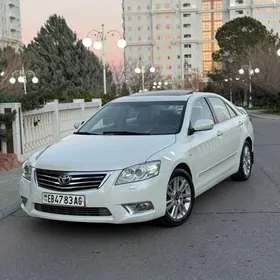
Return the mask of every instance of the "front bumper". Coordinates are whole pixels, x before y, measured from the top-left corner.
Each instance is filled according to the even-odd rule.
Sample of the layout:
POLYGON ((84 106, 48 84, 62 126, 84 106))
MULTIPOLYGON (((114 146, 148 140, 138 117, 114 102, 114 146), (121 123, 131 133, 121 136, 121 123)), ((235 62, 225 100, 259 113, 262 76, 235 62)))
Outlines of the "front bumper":
MULTIPOLYGON (((37 185, 33 179, 31 182, 21 177, 20 184, 20 194, 23 198, 22 208, 29 216, 55 220, 77 222, 100 223, 110 223, 115 224, 128 223, 143 222, 155 219, 165 215, 166 207, 166 190, 169 178, 167 174, 161 174, 158 176, 151 179, 135 183, 116 186, 114 184, 119 174, 117 171, 112 173, 108 179, 100 189, 91 189, 68 192, 55 191, 42 188, 37 185), (87 209, 98 208, 107 208, 109 211, 109 215, 77 215, 77 213, 74 215, 50 213, 38 208, 36 204, 42 205, 42 197, 43 193, 63 194, 72 195, 85 195, 85 204, 87 209), (134 203, 140 203, 143 202, 151 202, 153 206, 153 209, 134 214, 129 213, 129 211, 124 208, 123 205, 134 203)), ((56 205, 56 210, 57 208, 61 206, 56 205)), ((32 177, 34 179, 34 173, 32 177)))

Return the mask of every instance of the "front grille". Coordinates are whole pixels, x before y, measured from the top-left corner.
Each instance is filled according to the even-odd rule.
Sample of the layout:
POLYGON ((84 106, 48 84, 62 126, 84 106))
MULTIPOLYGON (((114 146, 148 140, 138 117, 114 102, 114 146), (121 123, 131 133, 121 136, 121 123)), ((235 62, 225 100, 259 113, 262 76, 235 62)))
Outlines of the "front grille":
POLYGON ((111 216, 111 212, 106 208, 89 208, 75 207, 59 206, 49 205, 35 204, 35 209, 38 211, 47 213, 64 215, 77 216, 111 216))
POLYGON ((104 172, 98 173, 100 172, 73 172, 53 171, 49 170, 37 169, 36 172, 36 178, 38 186, 43 188, 55 190, 66 191, 80 190, 89 189, 96 189, 102 186, 102 183, 109 177, 109 173, 104 172), (67 182, 63 183, 60 177, 66 175, 70 178, 67 182))

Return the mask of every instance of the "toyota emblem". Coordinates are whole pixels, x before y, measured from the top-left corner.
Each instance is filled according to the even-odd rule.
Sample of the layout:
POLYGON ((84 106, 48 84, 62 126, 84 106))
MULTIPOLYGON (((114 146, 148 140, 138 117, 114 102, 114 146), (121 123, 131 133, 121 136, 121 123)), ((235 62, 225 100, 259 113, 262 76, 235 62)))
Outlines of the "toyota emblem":
POLYGON ((60 175, 58 178, 58 182, 62 185, 68 185, 71 181, 72 180, 71 176, 70 176, 67 174, 63 174, 64 175, 60 175))

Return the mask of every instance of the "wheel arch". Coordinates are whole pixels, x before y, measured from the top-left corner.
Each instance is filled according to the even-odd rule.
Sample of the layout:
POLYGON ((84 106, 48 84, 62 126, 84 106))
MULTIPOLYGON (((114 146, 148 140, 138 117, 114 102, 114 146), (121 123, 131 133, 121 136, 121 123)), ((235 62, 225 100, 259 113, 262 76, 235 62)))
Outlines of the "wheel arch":
POLYGON ((187 164, 183 162, 178 164, 177 165, 174 169, 174 170, 177 169, 182 169, 186 171, 189 175, 191 178, 192 179, 193 179, 192 176, 191 170, 189 166, 188 164, 187 166, 187 164))

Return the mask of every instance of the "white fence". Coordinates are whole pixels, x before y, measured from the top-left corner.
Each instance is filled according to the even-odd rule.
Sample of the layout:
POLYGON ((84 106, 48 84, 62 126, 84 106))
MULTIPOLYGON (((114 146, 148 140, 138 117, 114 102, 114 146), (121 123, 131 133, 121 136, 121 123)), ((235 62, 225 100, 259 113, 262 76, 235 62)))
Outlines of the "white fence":
POLYGON ((102 104, 101 99, 93 99, 92 102, 86 102, 82 99, 77 99, 70 103, 64 103, 60 104, 57 100, 44 106, 45 107, 40 109, 21 113, 21 103, 8 103, 0 104, 0 113, 16 110, 17 114, 16 120, 12 123, 13 136, 12 140, 8 142, 2 142, 1 146, 1 150, 3 153, 12 152, 18 156, 19 161, 24 161, 32 154, 40 149, 56 142, 74 132, 74 126, 75 121, 86 120, 92 116, 95 112, 101 108, 102 104))

